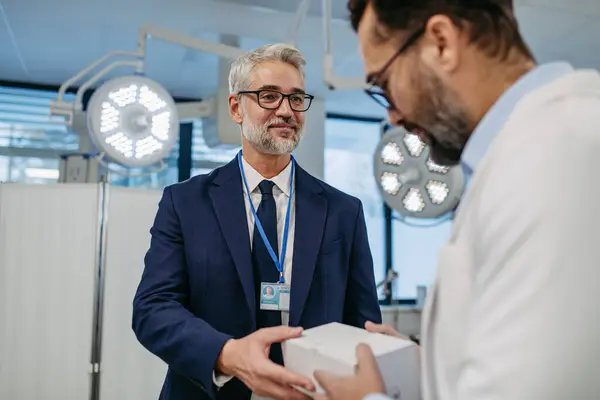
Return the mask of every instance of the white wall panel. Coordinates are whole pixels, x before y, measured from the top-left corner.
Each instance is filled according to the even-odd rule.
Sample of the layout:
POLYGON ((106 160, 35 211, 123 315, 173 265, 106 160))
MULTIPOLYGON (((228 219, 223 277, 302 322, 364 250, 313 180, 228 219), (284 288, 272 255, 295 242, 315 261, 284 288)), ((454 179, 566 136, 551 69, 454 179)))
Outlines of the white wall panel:
POLYGON ((100 398, 106 400, 124 399, 131 400, 157 399, 167 370, 166 364, 148 351, 138 342, 131 328, 132 301, 143 270, 143 259, 149 245, 150 236, 149 231, 155 216, 161 192, 117 187, 111 187, 109 203, 105 279, 103 331, 100 398))
POLYGON ((2 184, 0 188, 0 399, 23 400, 80 400, 89 398, 91 341, 98 206, 98 185, 36 185, 2 184))

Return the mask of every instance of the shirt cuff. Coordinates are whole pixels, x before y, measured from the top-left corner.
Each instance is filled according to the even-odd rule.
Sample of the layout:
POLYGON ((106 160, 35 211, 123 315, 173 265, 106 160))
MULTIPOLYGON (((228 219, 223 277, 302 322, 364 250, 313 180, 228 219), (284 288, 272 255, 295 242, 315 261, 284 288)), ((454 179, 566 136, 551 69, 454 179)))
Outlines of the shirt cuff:
POLYGON ((214 371, 213 372, 213 381, 215 385, 219 388, 221 388, 234 377, 230 376, 218 374, 214 371))
POLYGON ((392 400, 391 398, 383 394, 370 394, 363 398, 363 400, 392 400))

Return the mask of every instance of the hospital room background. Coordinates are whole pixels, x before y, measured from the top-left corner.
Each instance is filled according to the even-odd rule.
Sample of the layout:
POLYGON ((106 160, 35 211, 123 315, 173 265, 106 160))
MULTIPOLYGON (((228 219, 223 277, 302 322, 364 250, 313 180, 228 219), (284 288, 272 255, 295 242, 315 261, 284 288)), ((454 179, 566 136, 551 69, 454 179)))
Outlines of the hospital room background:
MULTIPOLYGON (((143 268, 143 258, 149 243, 149 231, 163 187, 210 171, 229 162, 239 150, 239 131, 227 116, 227 77, 232 57, 267 43, 284 42, 295 44, 307 59, 307 89, 316 96, 307 119, 305 136, 294 156, 309 173, 362 200, 384 321, 418 341, 422 304, 436 273, 437 252, 450 233, 453 212, 466 182, 459 168, 441 172, 418 156, 425 150, 415 137, 386 124, 386 112, 363 93, 363 71, 356 38, 347 19, 346 0, 202 0, 184 1, 0 0, 0 242, 0 400, 157 399, 167 366, 139 345, 131 329, 131 301, 143 268), (99 139, 105 118, 101 104, 108 94, 144 84, 160 103, 153 112, 177 116, 176 122, 162 126, 166 144, 146 164, 99 139), (398 181, 407 171, 394 160, 412 157, 420 160, 411 166, 417 173, 443 176, 436 185, 400 189, 398 181)), ((523 32, 538 61, 567 60, 577 67, 600 68, 597 40, 600 35, 600 8, 597 0, 516 0, 516 12, 523 32)))

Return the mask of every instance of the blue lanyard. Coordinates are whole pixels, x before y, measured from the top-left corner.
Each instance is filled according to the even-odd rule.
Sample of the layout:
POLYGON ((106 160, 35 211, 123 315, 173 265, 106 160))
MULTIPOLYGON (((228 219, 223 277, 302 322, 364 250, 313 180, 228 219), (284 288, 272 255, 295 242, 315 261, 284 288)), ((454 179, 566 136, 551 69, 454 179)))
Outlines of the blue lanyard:
POLYGON ((284 274, 284 265, 289 229, 289 225, 291 206, 292 194, 292 188, 295 170, 295 161, 292 155, 291 160, 291 173, 289 189, 289 196, 284 228, 282 248, 280 260, 278 260, 272 247, 257 216, 257 214, 251 198, 249 189, 245 175, 242 160, 242 150, 238 154, 238 162, 244 184, 248 197, 249 202, 256 226, 265 245, 280 274, 279 283, 285 283, 284 274))

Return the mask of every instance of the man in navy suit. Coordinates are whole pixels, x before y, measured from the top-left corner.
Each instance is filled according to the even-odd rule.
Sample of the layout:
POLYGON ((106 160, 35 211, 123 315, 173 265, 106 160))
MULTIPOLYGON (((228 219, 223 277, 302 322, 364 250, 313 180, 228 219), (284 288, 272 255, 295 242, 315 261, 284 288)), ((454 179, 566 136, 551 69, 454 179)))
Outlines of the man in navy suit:
POLYGON ((309 378, 297 375, 284 368, 281 342, 300 335, 303 329, 337 321, 362 328, 368 320, 380 324, 381 316, 374 280, 373 267, 362 206, 359 200, 335 189, 308 174, 290 155, 302 138, 305 116, 313 97, 304 91, 304 57, 295 49, 286 45, 269 45, 244 55, 232 64, 229 80, 230 89, 229 112, 242 131, 242 152, 226 166, 165 188, 151 232, 153 238, 145 259, 145 269, 133 303, 133 328, 140 342, 170 366, 159 399, 181 400, 194 399, 242 400, 251 398, 304 399, 305 395, 291 386, 297 385, 313 391, 315 386, 309 378))

